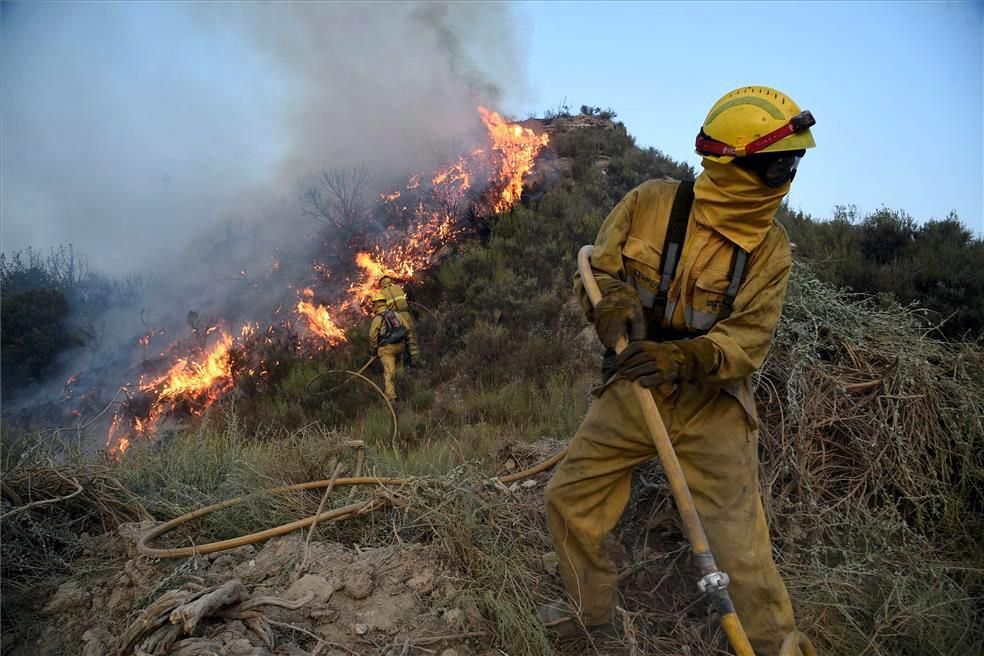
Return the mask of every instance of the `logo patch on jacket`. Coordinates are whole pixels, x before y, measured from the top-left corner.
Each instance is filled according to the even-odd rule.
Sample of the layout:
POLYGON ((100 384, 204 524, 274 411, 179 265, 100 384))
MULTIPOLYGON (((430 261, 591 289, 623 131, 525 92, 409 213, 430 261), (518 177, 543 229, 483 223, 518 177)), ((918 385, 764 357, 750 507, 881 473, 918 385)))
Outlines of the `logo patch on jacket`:
POLYGON ((652 289, 657 289, 659 285, 658 281, 651 278, 642 273, 637 267, 632 270, 632 274, 634 278, 643 282, 652 289))

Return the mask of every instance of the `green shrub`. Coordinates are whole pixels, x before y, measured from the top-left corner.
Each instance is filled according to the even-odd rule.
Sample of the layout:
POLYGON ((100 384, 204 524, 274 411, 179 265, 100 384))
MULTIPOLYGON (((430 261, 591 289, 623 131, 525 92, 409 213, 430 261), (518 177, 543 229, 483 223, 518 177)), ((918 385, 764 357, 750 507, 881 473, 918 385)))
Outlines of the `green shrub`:
POLYGON ((5 396, 32 383, 39 383, 51 371, 58 355, 79 341, 69 330, 68 324, 70 309, 65 295, 59 289, 41 288, 21 292, 3 293, 0 299, 0 312, 3 317, 0 342, 2 346, 2 391, 5 396))

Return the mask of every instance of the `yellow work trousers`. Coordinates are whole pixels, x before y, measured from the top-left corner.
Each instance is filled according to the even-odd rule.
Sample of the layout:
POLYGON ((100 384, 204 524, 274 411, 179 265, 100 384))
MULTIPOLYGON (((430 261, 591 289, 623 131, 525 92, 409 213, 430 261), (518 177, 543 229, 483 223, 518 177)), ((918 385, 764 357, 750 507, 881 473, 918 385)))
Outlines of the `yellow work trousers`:
MULTIPOLYGON (((654 394, 681 465, 717 563, 731 577, 730 594, 753 647, 760 656, 775 656, 786 634, 795 628, 789 597, 772 558, 770 541, 759 490, 756 419, 747 413, 735 397, 719 388, 684 385, 676 389, 662 388, 654 394)), ((585 625, 603 624, 611 619, 617 596, 617 571, 606 551, 605 538, 616 525, 629 499, 632 469, 658 454, 645 426, 643 415, 627 381, 619 378, 593 403, 546 490, 547 516, 564 584, 585 625)))
POLYGON ((394 380, 395 373, 402 365, 404 346, 403 341, 398 343, 379 346, 377 352, 383 366, 384 384, 384 388, 386 396, 389 400, 393 401, 397 399, 396 390, 394 380))

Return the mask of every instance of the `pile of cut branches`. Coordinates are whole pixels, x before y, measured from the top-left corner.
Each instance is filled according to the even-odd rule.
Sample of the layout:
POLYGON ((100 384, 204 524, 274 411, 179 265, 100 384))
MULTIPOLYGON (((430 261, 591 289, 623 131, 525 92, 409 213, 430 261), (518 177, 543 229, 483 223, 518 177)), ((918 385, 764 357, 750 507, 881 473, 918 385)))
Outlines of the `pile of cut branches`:
POLYGON ((984 566, 981 549, 984 478, 984 353, 979 344, 945 341, 927 325, 919 308, 901 306, 891 298, 846 293, 821 282, 799 264, 794 270, 783 317, 770 358, 757 378, 761 428, 762 480, 772 531, 781 550, 780 563, 807 630, 819 637, 818 648, 825 653, 912 654, 980 653, 984 640, 980 632, 984 566))
POLYGON ((110 463, 69 459, 35 445, 31 450, 19 453, 9 448, 4 457, 0 518, 3 534, 2 572, 4 581, 33 585, 37 580, 67 571, 70 563, 81 551, 79 536, 85 533, 103 534, 122 524, 150 518, 135 496, 123 486, 110 463))

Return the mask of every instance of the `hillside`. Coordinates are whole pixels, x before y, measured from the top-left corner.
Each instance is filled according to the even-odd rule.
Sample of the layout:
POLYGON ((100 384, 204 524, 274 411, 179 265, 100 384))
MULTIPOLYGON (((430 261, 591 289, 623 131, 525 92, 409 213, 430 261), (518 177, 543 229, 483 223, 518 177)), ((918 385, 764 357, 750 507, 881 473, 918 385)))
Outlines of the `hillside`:
MULTIPOLYGON (((200 417, 190 414, 170 422, 155 441, 137 442, 119 459, 81 456, 82 429, 40 434, 4 429, 3 496, 3 519, 3 653, 130 654, 142 639, 140 619, 160 618, 206 589, 222 589, 234 598, 226 615, 214 609, 166 653, 161 633, 150 653, 476 655, 721 653, 725 642, 692 586, 696 574, 658 464, 642 466, 635 476, 632 502, 610 545, 622 573, 619 639, 566 642, 553 640, 535 623, 534 607, 562 593, 544 520, 542 496, 549 471, 505 486, 491 481, 539 463, 565 446, 585 413, 600 366, 600 347, 569 292, 578 246, 592 242, 605 213, 631 188, 653 177, 693 178, 694 171, 656 151, 640 149, 611 114, 587 108, 585 114, 553 116, 524 124, 551 137, 529 180, 522 202, 450 245, 408 286, 417 306, 424 367, 401 374, 395 438, 389 408, 369 385, 343 372, 361 371, 368 358, 366 321, 345 332, 348 342, 310 357, 283 358, 261 383, 239 385, 200 417), (307 531, 213 555, 151 560, 135 551, 136 537, 163 520, 242 494, 243 504, 214 513, 154 543, 177 547, 225 539, 354 503, 369 513, 307 531), (324 501, 321 489, 277 495, 264 492, 275 486, 360 474, 416 478, 409 484, 340 488, 324 501), (294 608, 242 602, 263 597, 294 601, 294 608)), ((783 208, 780 215, 799 251, 776 344, 755 380, 761 423, 761 478, 778 564, 790 590, 800 624, 822 654, 960 655, 984 652, 982 515, 984 504, 984 350, 972 336, 981 330, 979 297, 980 239, 944 221, 917 228, 895 214, 822 223, 783 208), (905 278, 911 294, 936 289, 934 314, 909 305, 908 293, 865 295, 860 280, 880 285, 865 267, 877 267, 889 287, 909 261, 930 261, 929 241, 968 263, 966 278, 950 278, 927 265, 905 278), (959 305, 958 329, 933 327, 959 305)), ((379 383, 378 362, 364 372, 379 383)))

